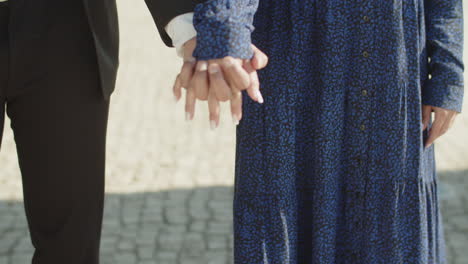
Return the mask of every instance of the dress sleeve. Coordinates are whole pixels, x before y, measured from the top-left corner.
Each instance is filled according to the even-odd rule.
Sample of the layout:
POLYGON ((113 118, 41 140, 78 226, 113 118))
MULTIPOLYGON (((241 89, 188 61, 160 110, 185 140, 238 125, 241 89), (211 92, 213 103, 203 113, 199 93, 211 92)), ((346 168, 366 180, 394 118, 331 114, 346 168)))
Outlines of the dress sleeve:
POLYGON ((197 44, 193 56, 199 60, 205 60, 221 58, 228 56, 244 59, 249 59, 253 56, 253 51, 251 47, 251 34, 254 30, 253 23, 253 19, 258 6, 258 0, 210 0, 196 5, 193 22, 197 33, 197 44))
POLYGON ((422 98, 423 104, 461 112, 464 90, 464 80, 463 74, 464 70, 463 53, 463 7, 462 0, 425 0, 425 10, 427 50, 429 59, 428 65, 431 78, 426 81, 422 90, 422 98))

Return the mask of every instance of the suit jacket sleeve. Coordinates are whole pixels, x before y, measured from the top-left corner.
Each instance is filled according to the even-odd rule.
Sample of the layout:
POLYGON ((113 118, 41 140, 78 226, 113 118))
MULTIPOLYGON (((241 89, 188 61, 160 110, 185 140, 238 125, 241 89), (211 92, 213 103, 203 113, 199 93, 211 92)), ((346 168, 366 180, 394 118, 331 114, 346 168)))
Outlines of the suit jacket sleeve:
POLYGON ((464 70, 463 53, 463 7, 462 0, 425 0, 426 40, 426 44, 429 60, 428 64, 429 68, 430 79, 426 80, 422 89, 422 99, 424 104, 461 112, 464 90, 464 85, 463 74, 464 70))
POLYGON ((195 6, 193 23, 197 33, 197 45, 193 55, 200 60, 205 60, 221 58, 228 56, 245 59, 249 59, 253 56, 253 51, 251 47, 251 34, 254 29, 253 24, 253 20, 260 0, 210 0, 195 6))
POLYGON ((171 20, 179 15, 191 12, 193 12, 195 7, 198 3, 202 3, 207 0, 145 0, 146 4, 147 5, 154 20, 161 37, 163 41, 167 46, 172 47, 174 46, 170 37, 166 32, 165 27, 171 20))

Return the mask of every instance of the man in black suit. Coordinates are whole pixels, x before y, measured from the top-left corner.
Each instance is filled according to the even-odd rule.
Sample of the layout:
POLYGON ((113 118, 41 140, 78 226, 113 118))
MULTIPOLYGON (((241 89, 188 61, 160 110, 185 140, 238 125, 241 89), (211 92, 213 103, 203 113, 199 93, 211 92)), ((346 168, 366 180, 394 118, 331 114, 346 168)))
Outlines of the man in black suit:
MULTIPOLYGON (((115 0, 0 0, 0 140, 5 112, 10 118, 14 133, 22 176, 25 209, 32 242, 36 250, 32 260, 32 264, 99 264, 99 248, 104 198, 105 146, 109 99, 114 89, 118 65, 119 40, 116 5, 115 0)), ((196 0, 146 0, 148 6, 165 43, 171 47, 171 41, 164 29, 167 22, 180 14, 193 11, 196 0)))

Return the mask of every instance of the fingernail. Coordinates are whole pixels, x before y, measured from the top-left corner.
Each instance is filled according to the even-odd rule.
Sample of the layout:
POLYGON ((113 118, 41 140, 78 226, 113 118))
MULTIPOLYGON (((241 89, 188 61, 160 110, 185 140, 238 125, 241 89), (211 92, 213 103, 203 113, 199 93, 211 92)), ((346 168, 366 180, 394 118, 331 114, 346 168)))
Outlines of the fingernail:
POLYGON ((185 57, 184 62, 187 62, 192 63, 196 61, 197 60, 193 57, 188 57, 190 58, 186 58, 185 57))
POLYGON ((239 123, 239 118, 234 114, 232 115, 233 123, 233 124, 237 126, 239 123))
POLYGON ((179 100, 179 99, 175 94, 174 97, 173 97, 175 102, 177 103, 179 100))
POLYGON ((200 63, 199 68, 198 66, 198 71, 207 71, 208 65, 207 67, 207 63, 200 63))
POLYGON ((216 127, 216 121, 212 120, 210 120, 210 126, 211 130, 214 130, 216 127))
POLYGON ((190 121, 190 118, 191 116, 189 112, 186 112, 185 115, 185 119, 186 121, 190 121))
POLYGON ((210 74, 214 74, 219 72, 219 67, 216 65, 210 65, 208 69, 208 70, 210 74))
POLYGON ((226 59, 228 60, 224 60, 224 65, 227 67, 233 66, 234 64, 234 60, 232 59, 226 59))
POLYGON ((264 100, 262 96, 262 95, 258 89, 256 92, 257 101, 261 104, 265 103, 264 102, 264 100))

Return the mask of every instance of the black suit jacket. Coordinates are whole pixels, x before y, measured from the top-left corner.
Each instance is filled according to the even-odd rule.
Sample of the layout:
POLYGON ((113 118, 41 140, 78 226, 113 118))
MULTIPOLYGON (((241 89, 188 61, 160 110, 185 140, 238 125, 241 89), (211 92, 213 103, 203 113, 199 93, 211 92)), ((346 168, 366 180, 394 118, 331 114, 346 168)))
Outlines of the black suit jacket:
MULTIPOLYGON (((83 1, 83 5, 90 28, 94 39, 99 67, 102 87, 104 97, 108 99, 114 90, 119 62, 119 32, 116 0, 11 0, 10 6, 12 10, 10 37, 12 41, 12 55, 16 57, 21 64, 16 65, 16 71, 12 73, 15 80, 20 80, 18 85, 26 89, 32 80, 25 80, 21 73, 26 71, 34 73, 33 79, 39 80, 51 73, 46 72, 38 67, 37 61, 47 61, 47 41, 43 39, 47 32, 56 25, 64 24, 63 9, 70 6, 70 1, 83 1)), ((145 0, 154 20, 162 39, 167 46, 173 46, 170 38, 164 29, 169 21, 178 15, 193 11, 196 4, 206 0, 145 0)))
MULTIPOLYGON (((83 0, 95 41, 101 75, 103 92, 106 99, 110 96, 114 89, 117 71, 119 63, 118 59, 119 45, 118 14, 117 16, 116 0, 83 0)), ((146 3, 152 15, 162 39, 167 46, 172 46, 171 40, 165 31, 164 28, 171 19, 177 16, 194 10, 195 5, 204 0, 145 0, 146 3)))

